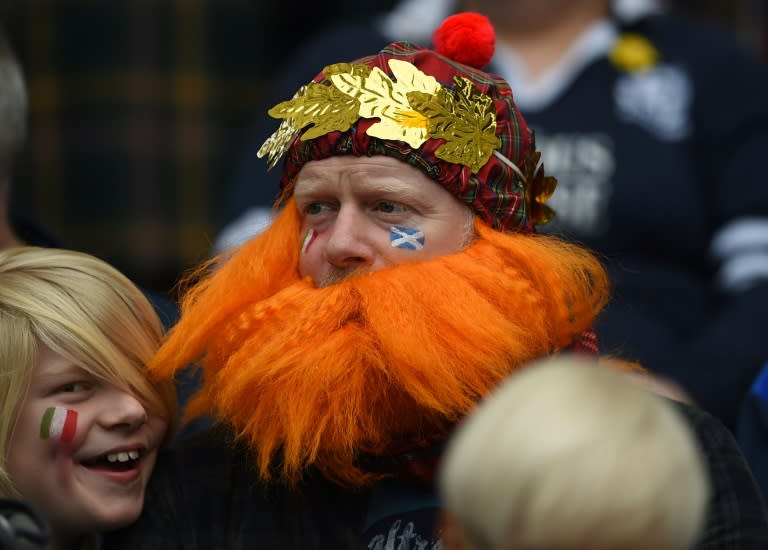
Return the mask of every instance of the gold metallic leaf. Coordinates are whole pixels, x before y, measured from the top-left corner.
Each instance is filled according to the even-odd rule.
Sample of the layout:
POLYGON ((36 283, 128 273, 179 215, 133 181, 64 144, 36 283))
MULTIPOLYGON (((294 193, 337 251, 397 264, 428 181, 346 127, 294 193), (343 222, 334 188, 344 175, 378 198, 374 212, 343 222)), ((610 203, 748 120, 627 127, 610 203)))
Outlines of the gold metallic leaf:
POLYGON ((297 138, 301 131, 293 125, 292 119, 286 117, 281 123, 276 131, 268 137, 257 152, 257 156, 261 158, 267 155, 268 165, 268 170, 271 170, 290 147, 294 140, 297 138))
POLYGON ((412 64, 405 61, 394 59, 389 59, 388 64, 396 80, 396 93, 399 93, 399 98, 407 103, 407 93, 413 91, 435 94, 443 87, 433 76, 425 74, 412 64))
POLYGON ((378 67, 373 68, 367 78, 353 74, 343 73, 330 75, 330 79, 337 88, 360 102, 360 117, 377 118, 381 119, 367 130, 368 135, 382 139, 399 140, 407 142, 411 147, 417 148, 427 140, 428 121, 425 117, 411 108, 406 94, 416 91, 432 94, 441 88, 440 84, 432 77, 423 73, 412 64, 403 61, 391 59, 389 63, 390 69, 398 80, 394 81, 378 67))
POLYGON ((284 119, 278 128, 263 144, 257 154, 260 158, 268 154, 268 169, 272 168, 288 149, 304 127, 312 125, 303 135, 302 139, 312 139, 334 131, 346 131, 358 120, 359 104, 355 99, 330 86, 314 82, 300 88, 291 100, 282 102, 269 109, 268 114, 274 118, 284 119))
POLYGON ((534 223, 537 225, 545 225, 552 221, 556 216, 556 211, 546 204, 541 203, 537 205, 537 210, 534 216, 534 223))
MULTIPOLYGON (((272 169, 289 148, 301 131, 301 127, 296 126, 294 120, 290 117, 286 117, 281 122, 277 130, 267 138, 258 151, 257 156, 261 158, 267 155, 268 159, 268 170, 272 169)), ((296 100, 304 95, 308 86, 301 86, 294 95, 291 101, 296 100)))
POLYGON ((329 80, 331 75, 346 73, 352 74, 354 76, 360 76, 364 78, 368 77, 372 69, 370 66, 363 64, 337 63, 327 66, 323 69, 323 73, 329 80))
POLYGON ((359 104, 355 99, 333 87, 313 82, 306 86, 305 93, 286 102, 282 102, 271 108, 268 112, 273 118, 290 118, 295 127, 300 128, 313 124, 316 126, 305 133, 305 139, 311 139, 335 130, 346 131, 358 118, 359 104))
POLYGON ((524 184, 531 221, 536 225, 543 225, 550 222, 556 215, 555 211, 545 203, 553 194, 557 186, 557 182, 556 178, 549 176, 545 176, 544 165, 539 165, 541 153, 537 151, 532 151, 527 156, 524 163, 526 178, 524 184))
POLYGON ((265 142, 259 150, 258 157, 268 155, 270 169, 288 149, 304 128, 308 127, 301 139, 313 139, 334 131, 346 131, 360 118, 379 118, 378 122, 368 127, 367 134, 381 139, 406 141, 411 147, 418 148, 428 139, 437 138, 446 140, 436 151, 436 156, 446 161, 469 166, 475 174, 488 160, 493 151, 499 147, 500 141, 495 135, 496 123, 493 99, 476 90, 469 79, 455 77, 455 90, 443 87, 435 78, 422 72, 411 63, 391 58, 388 63, 393 75, 392 79, 379 68, 361 64, 338 63, 325 67, 323 73, 332 85, 313 82, 299 89, 292 99, 278 104, 268 111, 271 116, 283 120, 279 128, 265 142))
POLYGON ((500 140, 495 134, 496 128, 495 107, 491 98, 478 91, 467 78, 454 78, 456 85, 453 91, 443 88, 433 97, 413 92, 409 95, 409 99, 414 108, 429 119, 429 138, 443 138, 446 142, 435 151, 437 157, 452 163, 459 163, 470 167, 473 173, 477 173, 487 162, 494 150, 500 146, 500 140))
POLYGON ((359 119, 359 102, 353 98, 332 87, 318 84, 317 86, 311 86, 306 95, 304 112, 307 117, 311 117, 314 126, 310 128, 302 135, 302 139, 309 140, 326 134, 333 131, 346 131, 359 119))

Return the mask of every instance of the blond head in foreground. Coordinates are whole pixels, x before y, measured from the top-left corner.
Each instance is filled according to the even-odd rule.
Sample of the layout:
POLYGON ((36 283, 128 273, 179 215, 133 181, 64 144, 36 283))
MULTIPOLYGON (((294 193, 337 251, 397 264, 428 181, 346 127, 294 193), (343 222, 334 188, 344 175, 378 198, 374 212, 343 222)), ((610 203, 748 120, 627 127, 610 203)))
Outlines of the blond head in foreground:
POLYGON ((706 469, 694 436, 673 404, 629 381, 625 375, 576 357, 563 356, 534 363, 508 379, 483 401, 461 426, 447 448, 439 480, 446 511, 445 548, 483 550, 636 550, 685 550, 694 545, 704 523, 710 487, 706 469))

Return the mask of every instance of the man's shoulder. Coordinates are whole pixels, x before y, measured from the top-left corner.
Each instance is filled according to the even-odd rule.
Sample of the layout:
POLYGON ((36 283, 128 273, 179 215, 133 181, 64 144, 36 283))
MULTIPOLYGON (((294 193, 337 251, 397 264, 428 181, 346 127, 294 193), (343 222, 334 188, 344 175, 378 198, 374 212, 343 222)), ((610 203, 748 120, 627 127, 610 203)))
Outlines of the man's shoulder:
POLYGON ((751 475, 751 471, 744 457, 733 433, 716 417, 705 410, 693 405, 674 400, 667 399, 684 418, 696 436, 700 447, 710 463, 710 470, 713 466, 713 461, 721 465, 729 465, 732 469, 745 472, 751 475))
POLYGON ((704 457, 711 484, 711 493, 708 515, 702 539, 696 549, 709 550, 737 548, 741 550, 762 549, 768 548, 768 515, 761 495, 752 473, 731 431, 719 420, 707 412, 697 407, 669 400, 687 421, 695 434, 704 457))
POLYGON ((689 423, 696 431, 701 430, 705 432, 715 434, 719 437, 733 437, 729 429, 715 416, 703 409, 694 405, 671 399, 665 398, 689 423))

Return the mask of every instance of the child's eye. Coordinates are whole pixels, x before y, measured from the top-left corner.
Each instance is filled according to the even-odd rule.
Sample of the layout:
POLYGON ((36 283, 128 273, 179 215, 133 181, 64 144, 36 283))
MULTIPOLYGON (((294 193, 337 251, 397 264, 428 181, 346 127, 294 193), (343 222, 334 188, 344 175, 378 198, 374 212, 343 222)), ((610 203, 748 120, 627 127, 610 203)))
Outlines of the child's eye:
POLYGON ((56 391, 60 393, 75 393, 87 391, 91 388, 91 384, 87 382, 81 381, 64 384, 58 387, 56 391))

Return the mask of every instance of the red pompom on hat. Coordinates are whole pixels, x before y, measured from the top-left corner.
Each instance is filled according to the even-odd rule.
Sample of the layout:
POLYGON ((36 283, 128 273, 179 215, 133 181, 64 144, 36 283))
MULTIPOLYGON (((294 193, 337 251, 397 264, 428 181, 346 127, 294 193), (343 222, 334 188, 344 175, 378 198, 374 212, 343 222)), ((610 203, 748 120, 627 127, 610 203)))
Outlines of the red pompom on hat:
POLYGON ((434 33, 432 37, 435 49, 438 53, 463 64, 481 69, 490 63, 495 47, 495 31, 489 19, 480 13, 472 12, 463 12, 448 17, 434 33))

